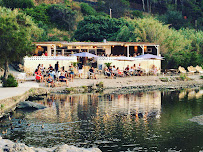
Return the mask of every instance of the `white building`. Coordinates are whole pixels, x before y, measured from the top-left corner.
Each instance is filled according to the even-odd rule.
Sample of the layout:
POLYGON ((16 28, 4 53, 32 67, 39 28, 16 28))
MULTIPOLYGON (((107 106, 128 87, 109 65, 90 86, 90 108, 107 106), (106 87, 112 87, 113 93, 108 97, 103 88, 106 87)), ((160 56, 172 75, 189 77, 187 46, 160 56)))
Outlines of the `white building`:
POLYGON ((32 42, 36 45, 36 49, 32 56, 28 57, 28 56, 24 57, 24 65, 25 71, 34 71, 38 64, 43 64, 46 68, 50 63, 52 66, 58 61, 53 59, 57 56, 68 56, 69 60, 60 60, 59 62, 61 67, 64 65, 65 69, 73 62, 77 62, 77 57, 69 56, 74 53, 84 52, 88 52, 100 56, 96 59, 97 61, 97 67, 100 69, 105 67, 104 63, 112 62, 110 64, 122 69, 128 65, 131 66, 135 64, 137 67, 140 63, 142 68, 148 70, 154 65, 160 70, 161 68, 161 60, 154 60, 150 59, 146 60, 136 59, 133 61, 120 61, 115 59, 120 55, 130 57, 130 58, 136 55, 152 54, 155 55, 160 56, 160 49, 159 45, 154 43, 140 42, 112 42, 103 40, 105 42, 69 42, 65 41, 43 42, 32 42))

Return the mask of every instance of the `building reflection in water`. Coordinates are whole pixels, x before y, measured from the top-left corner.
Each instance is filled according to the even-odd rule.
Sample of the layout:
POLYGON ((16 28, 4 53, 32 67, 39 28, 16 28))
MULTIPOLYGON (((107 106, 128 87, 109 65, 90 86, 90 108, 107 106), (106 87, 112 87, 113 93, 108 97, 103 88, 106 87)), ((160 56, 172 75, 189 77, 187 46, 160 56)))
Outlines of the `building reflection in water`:
MULTIPOLYGON (((87 120, 96 117, 97 115, 104 116, 108 116, 110 117, 115 115, 120 116, 131 116, 139 118, 140 117, 147 119, 149 117, 159 118, 161 109, 161 93, 162 92, 158 91, 145 92, 147 93, 139 92, 128 94, 106 94, 102 95, 98 94, 83 94, 75 95, 57 94, 53 94, 48 96, 42 101, 48 108, 43 110, 39 110, 28 116, 31 118, 37 117, 41 120, 45 120, 55 122, 67 122, 83 120, 87 120)), ((104 118, 107 119, 108 117, 104 118)))
MULTIPOLYGON (((189 90, 163 91, 136 92, 125 94, 79 94, 75 95, 57 94, 52 94, 44 97, 44 100, 34 101, 45 105, 49 108, 28 113, 20 113, 22 116, 16 112, 12 118, 13 123, 16 127, 15 132, 10 133, 11 139, 19 139, 20 141, 29 145, 39 146, 52 147, 58 144, 62 144, 66 143, 70 145, 75 145, 80 147, 97 146, 99 145, 102 151, 112 150, 113 151, 126 151, 130 148, 141 148, 141 151, 146 151, 145 147, 152 148, 150 151, 161 151, 166 151, 166 147, 168 148, 180 146, 176 139, 182 139, 182 136, 187 135, 196 143, 196 136, 189 136, 198 130, 194 124, 193 130, 191 130, 192 126, 187 127, 188 119, 194 116, 202 114, 202 102, 200 102, 203 94, 203 90, 187 89, 189 90), (23 119, 23 123, 19 125, 18 122, 19 117, 23 119), (44 129, 40 129, 42 124, 45 126, 44 129), (27 123, 31 124, 30 127, 25 126, 27 123), (199 100, 193 100, 193 98, 200 98, 199 100)), ((198 134, 198 140, 201 136, 201 129, 200 128, 198 134)), ((185 148, 185 144, 183 144, 179 149, 185 148)), ((182 143, 188 142, 187 138, 183 138, 186 140, 182 143)))

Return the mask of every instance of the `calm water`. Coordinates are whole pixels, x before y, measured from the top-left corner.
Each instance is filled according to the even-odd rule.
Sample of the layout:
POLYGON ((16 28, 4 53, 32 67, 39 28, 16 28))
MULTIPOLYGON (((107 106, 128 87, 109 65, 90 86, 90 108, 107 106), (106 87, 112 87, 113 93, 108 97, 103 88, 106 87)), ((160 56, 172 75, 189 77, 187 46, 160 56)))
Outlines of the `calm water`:
POLYGON ((55 94, 46 97, 46 95, 43 100, 34 101, 45 105, 49 108, 32 112, 15 111, 11 118, 13 119, 10 122, 7 118, 1 122, 1 131, 7 129, 8 133, 4 137, 24 143, 30 146, 43 147, 51 147, 56 145, 65 144, 74 145, 80 147, 84 147, 88 148, 93 146, 97 147, 103 151, 113 151, 117 152, 122 151, 183 151, 194 152, 203 150, 203 126, 187 120, 191 118, 203 114, 203 90, 197 90, 187 89, 189 90, 175 91, 168 91, 162 92, 158 91, 142 92, 137 92, 130 94, 121 95, 111 94, 85 94, 77 95, 55 94), (11 130, 10 123, 14 126, 11 130), (43 124, 44 129, 40 128, 43 124))

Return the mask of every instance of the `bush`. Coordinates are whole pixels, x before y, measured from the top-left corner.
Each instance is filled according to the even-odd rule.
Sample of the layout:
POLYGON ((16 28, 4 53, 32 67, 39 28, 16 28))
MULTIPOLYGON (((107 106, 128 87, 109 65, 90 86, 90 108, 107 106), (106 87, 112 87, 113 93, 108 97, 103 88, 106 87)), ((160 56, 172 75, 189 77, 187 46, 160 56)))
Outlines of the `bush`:
POLYGON ((95 9, 86 3, 81 3, 80 7, 81 5, 81 12, 82 12, 84 16, 89 15, 96 15, 97 13, 95 9))
POLYGON ((112 62, 103 63, 107 66, 105 67, 109 68, 110 67, 112 62))
POLYGON ((9 74, 7 79, 4 81, 3 86, 4 87, 17 87, 18 85, 18 83, 13 75, 9 74))
POLYGON ((181 73, 180 76, 180 80, 185 81, 192 80, 185 74, 181 73))
POLYGON ((33 0, 2 0, 3 7, 4 6, 8 8, 13 8, 11 9, 16 8, 22 8, 20 9, 30 8, 34 7, 34 3, 33 0))
POLYGON ((203 79, 203 76, 200 76, 200 79, 203 79))
POLYGON ((133 17, 142 18, 143 18, 143 14, 142 11, 136 10, 134 11, 132 11, 132 13, 133 17))

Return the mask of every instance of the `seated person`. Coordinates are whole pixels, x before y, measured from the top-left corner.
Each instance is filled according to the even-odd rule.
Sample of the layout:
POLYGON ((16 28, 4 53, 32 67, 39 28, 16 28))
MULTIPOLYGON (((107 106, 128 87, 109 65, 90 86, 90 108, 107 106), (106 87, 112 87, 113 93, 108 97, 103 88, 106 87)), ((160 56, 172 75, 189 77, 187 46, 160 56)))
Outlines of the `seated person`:
POLYGON ((117 73, 116 69, 115 64, 112 69, 113 76, 116 76, 117 74, 117 73))
POLYGON ((127 77, 128 76, 130 75, 129 71, 130 69, 128 64, 124 71, 124 73, 127 77))
POLYGON ((46 81, 51 84, 52 87, 54 87, 54 81, 51 75, 49 73, 48 75, 48 79, 47 77, 46 81))
POLYGON ((38 70, 39 71, 35 72, 35 77, 36 81, 41 82, 42 82, 44 81, 44 77, 42 76, 40 71, 38 70))
POLYGON ((49 71, 52 70, 53 72, 53 67, 50 63, 49 65, 49 69, 48 67, 49 71))
POLYGON ((111 75, 112 74, 108 71, 110 70, 105 67, 104 70, 104 75, 110 77, 111 75))
POLYGON ((123 76, 123 72, 120 71, 120 70, 118 66, 116 70, 117 76, 121 76, 122 77, 123 76))
POLYGON ((108 70, 110 73, 111 74, 111 78, 115 77, 114 76, 114 73, 112 67, 110 66, 108 70))
POLYGON ((95 73, 94 67, 91 67, 89 70, 89 75, 93 75, 93 78, 96 79, 97 79, 95 73))
POLYGON ((138 75, 141 76, 143 73, 141 66, 141 64, 139 64, 139 66, 137 68, 138 75))
POLYGON ((54 70, 52 71, 51 69, 49 73, 53 79, 54 81, 55 79, 55 75, 56 75, 54 70))
POLYGON ((62 72, 59 77, 59 81, 62 82, 66 82, 67 87, 69 84, 68 80, 63 74, 62 72))
POLYGON ((133 75, 134 74, 134 70, 132 66, 129 70, 130 75, 133 75))
POLYGON ((154 64, 152 68, 153 70, 153 75, 157 75, 158 70, 156 66, 154 64))

